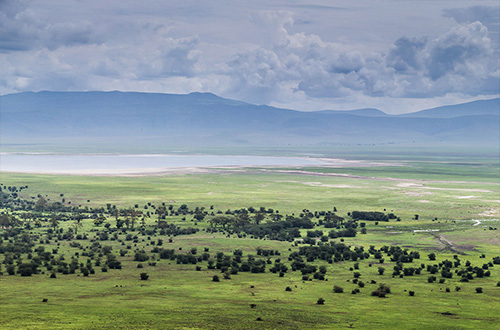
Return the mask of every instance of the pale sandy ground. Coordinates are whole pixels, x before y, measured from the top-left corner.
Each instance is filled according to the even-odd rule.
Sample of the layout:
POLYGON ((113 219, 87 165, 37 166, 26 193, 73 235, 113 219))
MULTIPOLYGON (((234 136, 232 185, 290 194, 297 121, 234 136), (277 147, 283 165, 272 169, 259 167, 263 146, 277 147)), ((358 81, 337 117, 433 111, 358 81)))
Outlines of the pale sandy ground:
POLYGON ((217 173, 223 170, 242 170, 254 168, 264 169, 269 168, 272 172, 276 168, 289 168, 291 167, 299 169, 302 167, 333 167, 337 168, 348 167, 363 167, 386 166, 402 166, 402 164, 394 163, 386 163, 339 159, 335 158, 318 158, 324 163, 317 165, 308 165, 296 166, 292 165, 278 166, 251 166, 245 165, 241 166, 237 165, 223 166, 210 166, 166 168, 141 168, 119 169, 90 169, 68 170, 44 170, 14 171, 4 171, 2 172, 19 173, 46 174, 65 175, 100 176, 122 176, 126 177, 145 176, 158 176, 176 174, 203 173, 217 173))
POLYGON ((200 173, 210 173, 215 171, 211 168, 191 167, 182 167, 180 168, 143 168, 121 169, 99 169, 77 170, 58 170, 50 171, 52 170, 40 171, 4 171, 2 172, 17 173, 44 174, 64 175, 87 176, 117 176, 130 177, 151 176, 177 174, 200 173))

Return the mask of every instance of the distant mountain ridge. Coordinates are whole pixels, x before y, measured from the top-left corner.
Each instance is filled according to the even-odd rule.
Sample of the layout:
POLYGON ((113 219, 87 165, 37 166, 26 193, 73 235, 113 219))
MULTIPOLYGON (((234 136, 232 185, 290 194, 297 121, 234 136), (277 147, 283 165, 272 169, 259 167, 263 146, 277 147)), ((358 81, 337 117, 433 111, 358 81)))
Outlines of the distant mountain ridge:
POLYGON ((388 116, 388 114, 378 109, 372 108, 362 108, 364 109, 344 110, 329 110, 317 111, 321 113, 334 114, 347 114, 365 116, 375 117, 384 116, 388 116))
POLYGON ((426 118, 452 118, 462 116, 485 115, 493 115, 497 116, 500 115, 500 98, 494 98, 496 99, 474 101, 466 103, 460 104, 443 106, 400 115, 399 116, 403 117, 426 118))
POLYGON ((261 105, 256 105, 234 100, 222 98, 210 93, 173 94, 124 92, 26 92, 0 96, 0 133, 1 143, 29 143, 44 141, 60 142, 71 141, 95 141, 125 143, 152 143, 171 146, 196 145, 224 146, 229 145, 299 145, 417 143, 428 144, 498 144, 499 131, 500 99, 488 100, 424 110, 416 113, 395 116, 386 114, 377 109, 362 109, 347 111, 332 111, 304 112, 261 105))

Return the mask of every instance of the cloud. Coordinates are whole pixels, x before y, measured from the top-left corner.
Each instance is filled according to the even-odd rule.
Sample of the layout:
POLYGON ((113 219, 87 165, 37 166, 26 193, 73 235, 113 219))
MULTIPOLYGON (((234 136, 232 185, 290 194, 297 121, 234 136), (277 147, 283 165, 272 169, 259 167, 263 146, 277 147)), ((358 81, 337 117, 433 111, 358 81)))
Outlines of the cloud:
POLYGON ((453 18, 457 23, 462 24, 467 24, 472 23, 478 21, 485 25, 491 33, 498 34, 500 29, 500 6, 473 6, 466 8, 451 8, 443 10, 443 16, 453 18))
MULTIPOLYGON (((135 1, 123 1, 120 6, 90 0, 83 5, 77 0, 69 0, 57 6, 48 1, 0 1, 0 94, 29 90, 129 90, 180 93, 205 91, 260 104, 303 105, 317 109, 332 104, 364 104, 371 100, 378 105, 382 99, 400 106, 406 102, 391 102, 397 99, 436 98, 449 100, 449 95, 471 98, 499 93, 500 66, 498 62, 498 7, 480 7, 445 9, 440 17, 442 7, 428 20, 437 23, 423 30, 416 24, 409 24, 396 33, 390 24, 401 20, 387 22, 370 31, 361 20, 373 11, 378 15, 385 13, 384 9, 354 5, 349 1, 339 1, 339 7, 330 8, 328 2, 317 1, 318 5, 296 5, 255 1, 235 8, 215 1, 213 6, 199 6, 194 14, 190 4, 180 3, 138 5, 135 1)), ((425 12, 423 6, 415 5, 417 18, 425 12)), ((397 13, 407 13, 401 11, 404 6, 395 6, 397 13)))
POLYGON ((421 69, 423 65, 421 57, 419 55, 427 44, 427 40, 425 37, 421 38, 413 37, 402 37, 396 41, 393 48, 390 51, 387 57, 387 64, 392 67, 399 72, 405 73, 408 72, 421 69))
POLYGON ((0 53, 4 52, 19 51, 40 48, 44 48, 55 49, 62 46, 69 46, 81 44, 101 43, 103 39, 97 32, 89 21, 72 22, 68 23, 51 22, 48 18, 39 14, 29 7, 29 1, 2 1, 0 4, 0 53))
POLYGON ((459 25, 435 39, 429 40, 425 37, 404 36, 395 41, 388 53, 353 50, 341 44, 323 41, 318 35, 288 32, 293 25, 293 19, 284 13, 268 14, 260 16, 259 24, 267 24, 263 17, 273 22, 268 25, 274 28, 273 38, 274 42, 273 46, 240 53, 229 64, 228 74, 235 78, 234 93, 244 96, 247 100, 255 101, 263 95, 282 95, 287 97, 294 92, 301 92, 309 98, 344 98, 361 93, 371 97, 415 97, 442 96, 448 93, 460 93, 479 96, 483 93, 499 93, 491 84, 492 73, 498 72, 498 62, 494 60, 494 52, 487 27, 478 21, 459 25), (286 87, 290 91, 276 91, 286 87))
POLYGON ((454 29, 432 42, 430 46, 430 53, 427 62, 427 66, 429 75, 434 81, 448 74, 475 75, 476 73, 485 74, 487 60, 492 54, 491 43, 488 37, 488 29, 481 23, 477 21, 470 24, 460 26, 454 29))

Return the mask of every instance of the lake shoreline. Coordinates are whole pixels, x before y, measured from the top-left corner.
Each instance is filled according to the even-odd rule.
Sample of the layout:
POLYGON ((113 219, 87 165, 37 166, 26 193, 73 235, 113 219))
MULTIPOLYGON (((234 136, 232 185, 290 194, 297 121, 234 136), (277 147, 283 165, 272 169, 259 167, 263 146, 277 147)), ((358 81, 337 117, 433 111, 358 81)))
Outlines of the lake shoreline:
POLYGON ((0 153, 0 172, 40 174, 102 176, 147 176, 194 173, 213 173, 222 170, 241 170, 245 168, 295 168, 299 169, 305 167, 362 167, 385 166, 401 166, 401 164, 374 162, 359 160, 351 160, 336 158, 314 157, 257 156, 238 155, 234 156, 206 155, 195 154, 187 155, 161 154, 78 154, 67 155, 39 153, 0 153))

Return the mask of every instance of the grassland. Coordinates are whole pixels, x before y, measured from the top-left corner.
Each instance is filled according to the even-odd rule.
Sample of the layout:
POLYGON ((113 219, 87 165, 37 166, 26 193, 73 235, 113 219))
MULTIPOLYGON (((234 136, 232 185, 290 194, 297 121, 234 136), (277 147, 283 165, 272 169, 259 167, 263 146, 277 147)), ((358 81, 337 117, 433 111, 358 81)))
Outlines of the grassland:
MULTIPOLYGON (((163 239, 165 248, 173 249, 180 254, 196 248, 201 252, 207 247, 213 257, 218 251, 231 255, 237 249, 242 249, 244 259, 250 254, 255 256, 257 248, 278 250, 282 261, 289 266, 288 256, 303 244, 265 239, 240 238, 235 234, 205 232, 210 226, 207 220, 197 222, 181 215, 168 218, 168 222, 181 228, 196 227, 201 230, 194 235, 164 236, 133 231, 137 242, 126 241, 126 234, 118 231, 117 239, 100 242, 118 251, 130 244, 129 252, 121 258, 123 270, 111 269, 86 276, 76 273, 49 278, 50 272, 26 277, 5 274, 0 277, 0 328, 13 329, 349 329, 496 329, 500 323, 500 286, 500 264, 489 268, 491 275, 462 283, 456 274, 442 283, 426 281, 430 273, 402 277, 392 275, 395 263, 386 256, 383 264, 372 257, 357 261, 365 288, 353 283, 353 261, 328 262, 316 260, 310 264, 327 266, 326 281, 304 281, 300 272, 288 270, 282 277, 268 271, 261 273, 240 272, 226 280, 218 269, 208 269, 206 261, 200 262, 201 270, 196 272, 195 266, 154 257, 152 241, 163 239), (133 253, 143 249, 155 259, 156 267, 142 261, 144 268, 138 269, 133 253), (392 293, 384 299, 370 295, 381 282, 390 286, 392 293), (333 285, 344 287, 344 293, 333 293, 333 285), (139 280, 141 272, 147 272, 149 280, 139 280), (381 265, 387 270, 382 276, 377 273, 381 265), (316 304, 319 297, 325 298, 325 305, 316 304), (220 282, 212 282, 213 275, 220 275, 220 282), (477 286, 483 288, 483 294, 476 293, 477 286), (361 291, 357 294, 350 294, 356 287, 361 291)), ((154 204, 201 206, 222 210, 265 206, 284 214, 299 214, 304 210, 338 210, 337 215, 348 218, 348 212, 356 210, 393 212, 402 220, 377 223, 366 221, 367 234, 342 238, 345 244, 354 247, 398 246, 420 253, 421 258, 404 265, 414 267, 435 264, 456 258, 480 267, 500 254, 500 235, 498 230, 490 230, 500 227, 500 185, 494 159, 448 159, 445 164, 429 160, 425 162, 400 159, 407 166, 364 168, 243 169, 233 170, 218 169, 206 174, 177 174, 153 177, 105 177, 38 175, 0 173, 3 186, 30 186, 20 194, 27 199, 41 195, 51 202, 60 201, 95 208, 111 204, 124 208, 154 204), (432 262, 426 255, 435 252, 438 260, 432 262)), ((44 249, 56 248, 69 259, 79 251, 81 262, 87 261, 81 254, 104 229, 103 225, 96 226, 92 219, 83 219, 80 232, 88 235, 87 240, 77 240, 82 247, 70 247, 71 240, 52 240, 44 249)), ((30 235, 45 235, 51 224, 42 222, 40 227, 33 228, 30 235)), ((75 222, 60 221, 59 229, 66 233, 75 222)), ((155 227, 155 216, 146 219, 145 227, 155 227)), ((114 217, 106 214, 106 222, 114 226, 114 217)), ((329 230, 318 224, 314 230, 329 230)), ((308 230, 301 229, 304 238, 308 230)))

